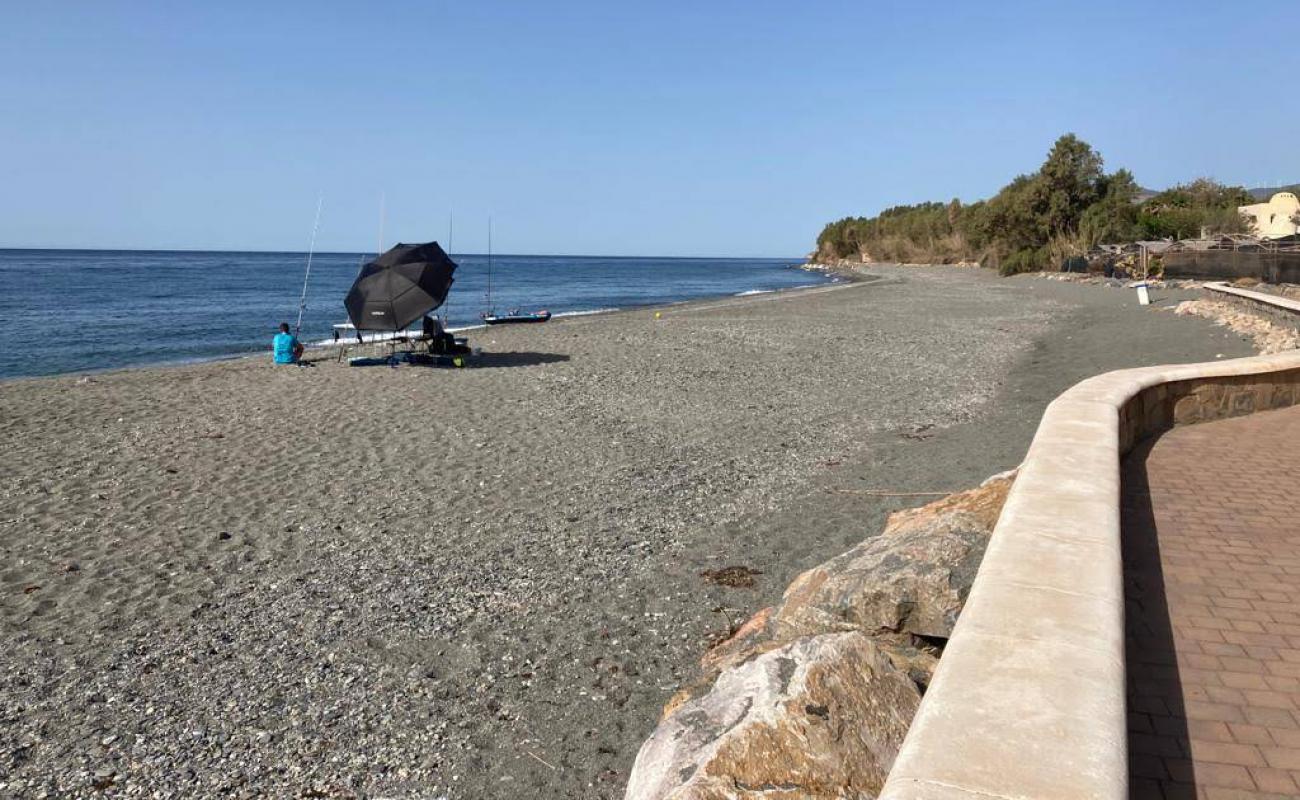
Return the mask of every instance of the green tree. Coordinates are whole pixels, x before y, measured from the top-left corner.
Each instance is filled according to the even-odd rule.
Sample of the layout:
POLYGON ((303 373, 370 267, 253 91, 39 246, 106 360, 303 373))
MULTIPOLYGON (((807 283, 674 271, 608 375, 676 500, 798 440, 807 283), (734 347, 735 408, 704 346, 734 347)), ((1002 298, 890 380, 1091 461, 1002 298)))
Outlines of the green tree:
POLYGON ((1104 191, 1103 159, 1093 148, 1071 133, 1058 138, 1038 174, 1035 189, 1039 214, 1049 236, 1069 235, 1076 231, 1085 210, 1100 199, 1104 191))
POLYGON ((1120 169, 1105 178, 1103 182, 1105 187, 1101 199, 1087 208, 1081 217, 1079 231, 1088 246, 1104 243, 1118 243, 1130 241, 1139 235, 1137 199, 1139 188, 1132 174, 1127 169, 1120 169))
POLYGON ((845 218, 827 225, 818 237, 818 256, 829 259, 865 257, 881 261, 944 261, 977 259, 986 264, 996 264, 1003 273, 1042 269, 1068 256, 1079 255, 1098 243, 1131 241, 1137 238, 1192 237, 1204 228, 1228 234, 1249 229, 1237 207, 1252 202, 1246 190, 1202 179, 1167 190, 1139 205, 1136 201, 1140 190, 1132 174, 1123 168, 1107 176, 1101 155, 1072 133, 1058 138, 1036 173, 1018 176, 989 200, 964 205, 958 200, 892 207, 871 218, 845 218))
POLYGON ((1226 186, 1208 178, 1201 178, 1186 184, 1181 184, 1159 193, 1144 203, 1139 211, 1138 222, 1142 234, 1148 238, 1190 238, 1199 236, 1203 228, 1212 233, 1241 233, 1249 230, 1249 224, 1238 211, 1238 207, 1252 203, 1254 198, 1241 186, 1226 186))
POLYGON ((1041 201, 1043 195, 1036 176, 1021 175, 1016 178, 989 201, 984 238, 996 244, 996 249, 1006 252, 1037 249, 1045 244, 1048 237, 1047 227, 1040 211, 1041 201))

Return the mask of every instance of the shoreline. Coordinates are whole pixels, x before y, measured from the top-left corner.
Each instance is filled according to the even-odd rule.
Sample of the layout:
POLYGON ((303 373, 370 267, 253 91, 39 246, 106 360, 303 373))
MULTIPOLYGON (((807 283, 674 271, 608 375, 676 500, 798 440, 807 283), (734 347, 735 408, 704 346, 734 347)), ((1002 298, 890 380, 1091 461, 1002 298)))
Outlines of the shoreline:
POLYGON ((0 728, 0 745, 27 749, 6 790, 17 795, 84 792, 96 771, 107 771, 121 790, 277 795, 311 791, 471 798, 525 793, 542 798, 619 798, 633 758, 669 696, 695 676, 697 660, 732 621, 773 603, 794 576, 880 531, 885 515, 920 501, 862 494, 862 488, 918 492, 959 489, 1018 463, 1045 403, 1081 376, 1138 363, 1203 360, 1248 349, 1208 321, 1138 308, 1130 293, 951 268, 874 268, 873 281, 667 307, 659 321, 644 308, 485 333, 494 361, 468 370, 280 370, 252 359, 175 369, 127 369, 86 385, 66 376, 0 384, 0 405, 13 475, 0 489, 0 590, 14 600, 1 610, 0 695, 24 707, 0 728), (752 588, 718 586, 700 574, 736 564, 756 571, 752 588))
MULTIPOLYGON (((613 308, 556 312, 546 325, 562 320, 585 317, 604 316, 717 302, 731 298, 740 299, 758 296, 796 293, 835 285, 838 281, 859 282, 844 276, 828 275, 825 283, 773 289, 756 290, 694 298, 666 303, 635 304, 613 308)), ((235 353, 157 362, 153 362, 34 375, 0 376, 0 387, 12 382, 78 377, 89 377, 127 371, 173 369, 198 365, 269 357, 269 345, 265 351, 235 353)), ((305 344, 305 353, 325 351, 338 347, 340 343, 325 339, 305 344)), ((494 326, 479 324, 446 329, 450 334, 490 330, 494 326)), ((381 341, 369 341, 364 346, 384 343, 381 341)), ((347 346, 355 346, 356 342, 347 342, 347 346)))

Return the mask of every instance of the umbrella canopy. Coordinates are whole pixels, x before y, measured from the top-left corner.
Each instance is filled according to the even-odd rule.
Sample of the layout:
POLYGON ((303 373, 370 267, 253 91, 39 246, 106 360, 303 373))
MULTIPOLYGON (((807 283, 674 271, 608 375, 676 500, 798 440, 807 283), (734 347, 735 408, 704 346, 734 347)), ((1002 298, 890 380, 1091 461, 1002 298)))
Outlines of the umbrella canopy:
POLYGON ((386 331, 400 331, 444 303, 453 281, 452 275, 457 266, 435 241, 421 245, 399 244, 363 266, 345 299, 345 303, 351 322, 357 330, 386 331))

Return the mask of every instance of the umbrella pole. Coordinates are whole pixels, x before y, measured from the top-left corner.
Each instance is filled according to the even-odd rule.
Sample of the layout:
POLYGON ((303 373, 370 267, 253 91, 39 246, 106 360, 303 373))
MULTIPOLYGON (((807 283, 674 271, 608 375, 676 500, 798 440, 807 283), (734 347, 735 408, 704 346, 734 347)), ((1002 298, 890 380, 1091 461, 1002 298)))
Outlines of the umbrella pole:
POLYGON ((306 305, 305 303, 312 260, 314 253, 314 245, 316 240, 323 203, 323 193, 318 198, 318 204, 307 256, 306 267, 295 329, 295 336, 299 334, 301 330, 303 316, 306 305))

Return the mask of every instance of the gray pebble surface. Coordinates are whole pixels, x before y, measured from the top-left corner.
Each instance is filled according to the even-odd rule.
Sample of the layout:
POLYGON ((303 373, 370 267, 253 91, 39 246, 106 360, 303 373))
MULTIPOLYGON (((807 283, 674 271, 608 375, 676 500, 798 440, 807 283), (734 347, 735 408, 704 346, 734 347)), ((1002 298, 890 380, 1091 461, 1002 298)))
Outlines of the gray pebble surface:
POLYGON ((793 575, 874 534, 889 511, 924 500, 855 494, 858 487, 913 491, 960 489, 1019 462, 1045 403, 1079 378, 1117 367, 1248 354, 1248 345, 1205 321, 1138 306, 1127 290, 998 277, 977 269, 876 267, 867 283, 802 291, 639 310, 469 335, 490 357, 465 370, 348 368, 325 359, 312 368, 288 369, 253 360, 0 382, 0 797, 615 798, 664 701, 693 675, 703 650, 734 623, 775 600, 793 575), (753 588, 718 587, 699 573, 734 564, 760 571, 753 588))

